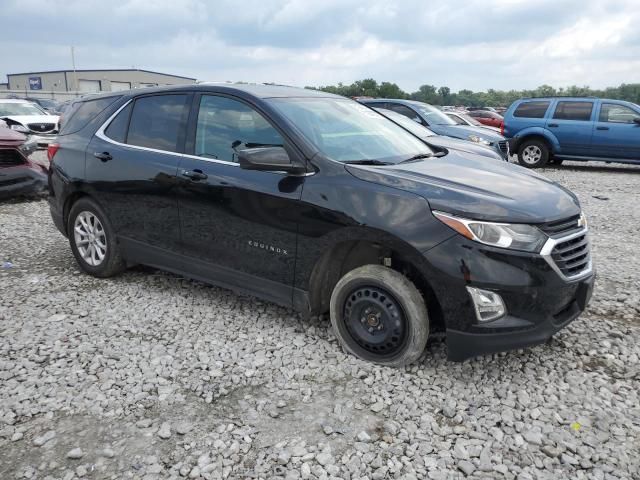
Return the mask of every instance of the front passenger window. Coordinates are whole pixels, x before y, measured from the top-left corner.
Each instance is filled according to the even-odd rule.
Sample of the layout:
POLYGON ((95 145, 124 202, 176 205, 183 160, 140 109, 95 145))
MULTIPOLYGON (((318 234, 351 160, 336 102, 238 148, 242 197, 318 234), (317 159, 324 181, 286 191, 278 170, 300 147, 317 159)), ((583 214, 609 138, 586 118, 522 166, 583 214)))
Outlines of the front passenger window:
POLYGON ((196 130, 194 154, 201 157, 222 160, 232 162, 237 162, 237 151, 243 149, 264 146, 284 146, 284 140, 277 130, 271 126, 263 116, 252 108, 242 102, 225 97, 205 95, 201 97, 196 130))

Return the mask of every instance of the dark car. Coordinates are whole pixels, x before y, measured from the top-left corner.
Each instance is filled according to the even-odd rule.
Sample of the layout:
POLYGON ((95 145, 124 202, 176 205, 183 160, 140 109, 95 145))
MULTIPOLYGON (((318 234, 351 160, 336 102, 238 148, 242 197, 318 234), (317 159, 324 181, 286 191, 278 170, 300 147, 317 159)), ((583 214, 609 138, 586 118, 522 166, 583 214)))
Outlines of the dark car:
POLYGON ((426 127, 410 119, 405 116, 391 110, 374 108, 374 110, 421 139, 431 147, 456 150, 460 152, 465 152, 487 157, 496 160, 505 161, 505 159, 493 149, 489 147, 477 144, 473 142, 437 135, 426 127))
POLYGON ((588 303, 594 280, 587 229, 577 197, 569 191, 525 168, 452 149, 444 156, 436 155, 425 143, 376 112, 352 100, 322 92, 278 86, 201 84, 138 90, 80 100, 64 123, 57 145, 51 145, 50 206, 54 224, 65 235, 82 270, 97 277, 110 277, 135 264, 144 264, 244 292, 314 315, 329 313, 336 336, 345 349, 363 359, 394 366, 415 362, 422 354, 430 333, 446 332, 449 358, 459 360, 476 355, 542 343, 578 316, 588 303))
POLYGON ((47 169, 43 166, 30 160, 30 156, 37 148, 36 143, 28 141, 25 135, 5 127, 0 127, 0 200, 22 195, 33 195, 41 193, 47 189, 47 169))
POLYGON ((487 126, 500 128, 503 124, 504 118, 499 114, 495 112, 483 110, 476 110, 472 111, 469 111, 467 115, 473 118, 482 124, 487 126))
POLYGON ((508 159, 509 153, 508 142, 500 133, 494 132, 486 128, 458 124, 445 113, 433 106, 422 102, 398 99, 373 99, 369 100, 360 100, 360 102, 371 107, 389 109, 401 114, 427 127, 436 134, 471 141, 495 149, 503 158, 508 159))

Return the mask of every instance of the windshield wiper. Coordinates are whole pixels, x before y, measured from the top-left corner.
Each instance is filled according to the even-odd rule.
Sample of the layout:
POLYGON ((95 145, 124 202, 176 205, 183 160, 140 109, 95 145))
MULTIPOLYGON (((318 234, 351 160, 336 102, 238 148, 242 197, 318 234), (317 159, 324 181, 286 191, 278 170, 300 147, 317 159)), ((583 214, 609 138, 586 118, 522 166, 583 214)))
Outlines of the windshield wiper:
POLYGON ((400 162, 398 163, 405 163, 414 161, 427 158, 440 157, 442 157, 446 155, 446 153, 441 151, 440 152, 430 153, 424 153, 415 155, 411 157, 400 162))
POLYGON ((373 165, 377 166, 384 165, 391 165, 392 163, 380 161, 381 160, 369 159, 365 159, 361 160, 353 160, 341 162, 346 164, 365 165, 373 165))

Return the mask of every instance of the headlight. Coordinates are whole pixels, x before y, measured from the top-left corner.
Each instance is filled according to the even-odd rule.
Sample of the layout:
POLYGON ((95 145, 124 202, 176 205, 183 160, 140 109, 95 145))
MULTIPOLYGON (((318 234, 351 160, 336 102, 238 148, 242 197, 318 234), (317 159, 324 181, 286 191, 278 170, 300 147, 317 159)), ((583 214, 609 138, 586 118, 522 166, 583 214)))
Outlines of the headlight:
POLYGON ((433 212, 435 217, 465 237, 478 242, 491 246, 516 250, 538 253, 548 238, 543 232, 534 226, 523 224, 512 224, 487 222, 464 219, 440 212, 433 212))
POLYGON ((473 141, 472 142, 481 144, 487 146, 491 145, 491 142, 487 141, 487 140, 480 137, 476 135, 469 135, 468 138, 469 141, 473 141))
POLYGON ((9 127, 13 130, 23 133, 29 133, 29 129, 22 125, 18 124, 13 124, 9 127))

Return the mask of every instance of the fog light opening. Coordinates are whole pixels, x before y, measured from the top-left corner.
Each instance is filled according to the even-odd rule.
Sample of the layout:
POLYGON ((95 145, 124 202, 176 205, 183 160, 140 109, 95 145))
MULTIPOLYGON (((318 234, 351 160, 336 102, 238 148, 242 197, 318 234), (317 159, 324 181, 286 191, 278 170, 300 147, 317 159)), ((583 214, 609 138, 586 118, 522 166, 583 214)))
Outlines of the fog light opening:
POLYGON ((477 319, 479 323, 486 323, 503 317, 506 313, 506 308, 500 295, 494 292, 473 287, 467 286, 467 288, 473 302, 477 319))

